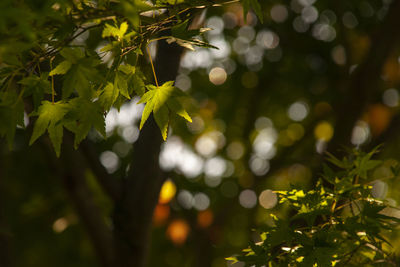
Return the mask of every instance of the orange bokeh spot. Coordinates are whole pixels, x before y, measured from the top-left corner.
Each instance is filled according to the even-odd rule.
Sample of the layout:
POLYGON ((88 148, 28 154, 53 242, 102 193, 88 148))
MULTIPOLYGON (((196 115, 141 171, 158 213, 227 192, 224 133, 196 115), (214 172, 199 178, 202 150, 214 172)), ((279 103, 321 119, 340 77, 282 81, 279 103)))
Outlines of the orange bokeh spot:
POLYGON ((158 204, 155 209, 154 211, 153 218, 153 224, 156 226, 160 226, 164 224, 167 220, 169 216, 170 212, 170 207, 167 205, 158 204))
POLYGON ((166 232, 167 236, 174 244, 179 245, 183 244, 186 241, 190 228, 186 221, 179 219, 170 223, 166 232))
POLYGON ((197 218, 197 223, 201 228, 205 228, 209 227, 212 223, 214 218, 213 213, 211 210, 206 210, 198 213, 197 218))
POLYGON ((387 81, 390 82, 398 82, 400 79, 400 70, 398 61, 397 57, 390 57, 385 63, 383 70, 383 74, 387 81))
POLYGON ((381 104, 375 104, 371 106, 370 106, 367 112, 367 122, 370 126, 371 132, 374 137, 378 136, 384 131, 385 131, 389 124, 391 120, 392 114, 389 108, 381 104))

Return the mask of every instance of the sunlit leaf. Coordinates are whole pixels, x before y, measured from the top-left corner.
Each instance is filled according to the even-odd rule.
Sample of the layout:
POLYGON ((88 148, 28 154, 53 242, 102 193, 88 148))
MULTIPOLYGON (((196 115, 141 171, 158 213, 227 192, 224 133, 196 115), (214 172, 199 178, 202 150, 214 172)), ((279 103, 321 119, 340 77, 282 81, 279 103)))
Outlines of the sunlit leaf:
POLYGON ((65 74, 71 67, 71 62, 67 60, 66 60, 62 62, 55 68, 49 73, 50 76, 62 74, 65 74))
POLYGON ((42 135, 48 130, 50 137, 57 155, 58 156, 60 155, 61 143, 62 142, 63 130, 61 122, 65 115, 68 111, 68 104, 62 101, 54 103, 47 101, 43 101, 37 112, 31 115, 39 116, 35 123, 33 131, 29 144, 31 145, 42 135))
POLYGON ((113 85, 112 83, 108 83, 104 88, 99 98, 100 105, 101 104, 104 108, 104 109, 108 111, 110 109, 117 99, 118 95, 119 95, 118 88, 113 85))
POLYGON ((146 103, 145 108, 144 108, 140 125, 140 130, 148 118, 151 112, 153 112, 156 121, 161 131, 164 140, 166 141, 169 122, 169 113, 172 112, 177 114, 185 118, 186 120, 191 121, 190 117, 180 104, 178 98, 182 93, 180 90, 173 86, 173 81, 169 81, 158 87, 151 85, 146 87, 150 90, 144 94, 141 99, 138 103, 146 103))

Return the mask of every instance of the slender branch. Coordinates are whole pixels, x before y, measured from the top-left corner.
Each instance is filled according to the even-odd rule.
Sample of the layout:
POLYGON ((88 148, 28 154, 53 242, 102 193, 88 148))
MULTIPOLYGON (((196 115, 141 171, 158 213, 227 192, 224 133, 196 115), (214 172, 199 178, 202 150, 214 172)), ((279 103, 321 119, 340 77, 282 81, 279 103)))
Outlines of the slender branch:
POLYGON ((149 45, 146 46, 148 54, 152 69, 155 81, 157 87, 159 87, 159 86, 156 74, 154 67, 154 65, 152 59, 152 58, 149 47, 147 46, 149 45))
MULTIPOLYGON (((54 81, 54 75, 52 75, 51 78, 51 88, 52 102, 54 105, 55 96, 54 81)), ((53 69, 53 67, 52 63, 54 58, 53 56, 50 60, 50 71, 54 70, 53 69)))
POLYGON ((39 63, 49 58, 53 57, 60 52, 60 50, 64 48, 66 46, 72 41, 85 32, 91 29, 101 26, 101 24, 94 24, 96 25, 92 25, 85 28, 80 28, 82 27, 78 28, 82 30, 76 34, 69 37, 61 41, 60 41, 59 45, 56 46, 34 57, 31 61, 26 64, 26 69, 29 70, 33 71, 34 67, 32 66, 36 66, 39 63))
POLYGON ((110 228, 107 224, 100 208, 94 201, 91 190, 86 182, 85 172, 87 167, 84 164, 84 160, 78 152, 73 150, 73 144, 72 139, 67 137, 64 139, 65 147, 60 159, 55 159, 53 155, 52 147, 49 139, 41 139, 44 141, 41 144, 47 160, 55 175, 62 178, 66 191, 72 202, 80 219, 85 227, 100 262, 103 267, 115 267, 115 261, 112 232, 110 228))
POLYGON ((114 257, 113 240, 111 232, 109 228, 106 224, 99 208, 95 203, 92 196, 91 191, 86 183, 83 172, 76 169, 69 173, 64 174, 63 179, 66 190, 75 207, 76 210, 88 233, 94 247, 103 267, 114 267, 114 257))
POLYGON ((84 140, 80 145, 79 152, 84 156, 88 166, 91 170, 95 176, 95 177, 103 190, 109 197, 117 202, 121 195, 121 183, 112 176, 107 171, 104 167, 100 162, 98 158, 98 154, 94 151, 93 147, 89 140, 84 140))

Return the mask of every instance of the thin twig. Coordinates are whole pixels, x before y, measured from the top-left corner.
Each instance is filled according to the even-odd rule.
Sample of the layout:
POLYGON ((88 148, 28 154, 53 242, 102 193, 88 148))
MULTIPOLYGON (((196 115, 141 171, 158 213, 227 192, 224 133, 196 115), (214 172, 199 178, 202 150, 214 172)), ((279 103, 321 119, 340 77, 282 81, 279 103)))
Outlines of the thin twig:
MULTIPOLYGON (((54 81, 54 75, 51 75, 51 82, 52 98, 52 104, 54 104, 55 100, 55 96, 54 81)), ((54 70, 53 69, 52 64, 52 62, 54 58, 53 56, 50 60, 50 71, 54 70)))
POLYGON ((152 69, 155 81, 157 87, 159 87, 157 78, 153 63, 150 51, 148 45, 146 46, 148 54, 152 69))

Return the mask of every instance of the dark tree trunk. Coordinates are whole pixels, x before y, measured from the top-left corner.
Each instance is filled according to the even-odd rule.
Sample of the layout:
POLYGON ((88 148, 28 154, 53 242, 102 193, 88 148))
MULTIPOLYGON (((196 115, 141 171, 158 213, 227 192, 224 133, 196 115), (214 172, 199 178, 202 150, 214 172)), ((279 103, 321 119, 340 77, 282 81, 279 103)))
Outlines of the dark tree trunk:
MULTIPOLYGON (((122 189, 122 195, 120 199, 116 204, 113 218, 114 222, 114 236, 117 259, 120 267, 146 267, 151 235, 151 229, 153 212, 158 200, 158 196, 162 185, 166 177, 161 170, 158 163, 160 148, 162 141, 160 131, 153 118, 150 117, 141 131, 139 138, 134 147, 133 157, 129 173, 124 182, 122 189)), ((164 81, 175 80, 177 74, 182 52, 182 48, 174 44, 169 45, 164 41, 159 41, 155 64, 156 72, 160 86, 164 81)))
POLYGON ((4 180, 4 174, 3 172, 5 168, 2 166, 5 161, 4 160, 4 156, 3 147, 1 143, 0 145, 0 200, 0 267, 7 267, 11 266, 10 257, 10 249, 9 245, 11 237, 11 235, 9 231, 7 223, 5 220, 3 203, 5 203, 4 196, 4 190, 3 186, 4 180))
MULTIPOLYGON (((65 189, 79 217, 82 224, 85 228, 89 238, 93 246, 101 267, 115 267, 115 258, 113 246, 113 237, 110 228, 106 223, 105 216, 96 202, 93 197, 92 191, 86 181, 86 170, 85 160, 81 153, 73 149, 73 139, 71 133, 65 132, 64 137, 64 148, 60 158, 55 161, 53 156, 48 156, 48 162, 51 163, 55 173, 62 179, 65 189)), ((53 153, 49 140, 47 140, 47 152, 53 153)))
POLYGON ((368 53, 363 63, 359 65, 352 75, 346 90, 342 95, 342 99, 336 106, 338 113, 334 135, 328 146, 328 152, 337 153, 341 146, 350 146, 352 131, 356 123, 361 117, 363 113, 371 102, 371 98, 380 88, 381 75, 383 67, 388 57, 398 43, 400 35, 396 32, 400 25, 400 1, 397 0, 392 3, 384 22, 376 33, 371 36, 371 45, 368 53))

